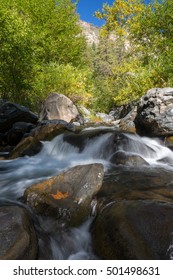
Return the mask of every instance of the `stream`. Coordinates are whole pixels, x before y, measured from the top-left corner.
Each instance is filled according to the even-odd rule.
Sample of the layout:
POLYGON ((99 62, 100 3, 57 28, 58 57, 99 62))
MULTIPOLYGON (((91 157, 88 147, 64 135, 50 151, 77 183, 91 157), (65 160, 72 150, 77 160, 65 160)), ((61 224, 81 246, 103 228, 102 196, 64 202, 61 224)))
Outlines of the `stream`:
MULTIPOLYGON (((28 208, 22 202, 21 198, 26 188, 36 183, 56 175, 77 165, 83 165, 93 163, 102 163, 104 167, 106 181, 109 177, 114 172, 120 168, 126 170, 130 170, 132 175, 141 170, 166 170, 168 173, 173 171, 173 152, 168 148, 164 144, 160 139, 152 139, 132 134, 118 132, 112 128, 87 128, 77 135, 71 132, 62 134, 57 136, 51 141, 44 142, 41 152, 34 156, 19 158, 12 160, 0 160, 0 205, 7 205, 18 204, 28 208), (146 167, 129 165, 127 166, 117 165, 110 161, 112 155, 118 152, 122 152, 127 155, 139 156, 147 162, 146 167)), ((94 254, 92 250, 92 245, 90 231, 90 226, 94 217, 89 218, 84 224, 77 228, 63 229, 59 229, 52 219, 33 215, 33 219, 35 223, 39 239, 40 259, 99 259, 94 254), (45 245, 47 249, 45 254, 45 245)))

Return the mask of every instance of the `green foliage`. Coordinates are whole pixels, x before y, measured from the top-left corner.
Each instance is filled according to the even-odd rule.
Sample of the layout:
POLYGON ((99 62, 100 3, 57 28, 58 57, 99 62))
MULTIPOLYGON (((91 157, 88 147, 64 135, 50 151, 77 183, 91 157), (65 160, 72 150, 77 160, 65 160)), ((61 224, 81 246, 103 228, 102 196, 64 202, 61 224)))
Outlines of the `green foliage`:
POLYGON ((98 111, 107 112, 114 106, 138 100, 149 88, 157 87, 173 86, 173 43, 172 39, 173 29, 173 0, 154 0, 150 5, 144 5, 143 0, 116 0, 111 6, 104 4, 101 12, 95 12, 98 18, 105 19, 106 24, 101 28, 99 45, 87 46, 78 23, 78 16, 76 12, 76 4, 71 0, 1 0, 0 13, 0 97, 29 106, 37 111, 40 103, 47 97, 50 92, 55 91, 69 96, 75 102, 90 107, 93 113, 98 111))
POLYGON ((86 69, 81 70, 69 64, 62 64, 52 63, 46 66, 38 72, 34 81, 33 88, 33 104, 35 100, 36 101, 34 105, 38 107, 40 103, 47 97, 50 92, 55 92, 62 93, 69 97, 72 101, 78 104, 89 105, 92 89, 92 85, 90 82, 90 72, 86 69))
MULTIPOLYGON (((173 45, 172 41, 173 27, 173 17, 172 13, 173 9, 173 0, 154 1, 148 5, 144 5, 143 1, 133 0, 116 0, 112 6, 105 4, 101 12, 97 12, 98 18, 106 19, 106 23, 102 30, 102 34, 106 36, 111 32, 113 32, 121 46, 118 50, 119 57, 115 58, 114 65, 110 68, 112 72, 111 77, 112 86, 111 93, 111 97, 113 94, 113 100, 117 105, 138 100, 149 89, 155 87, 160 87, 173 86, 173 45)), ((110 77, 107 76, 106 80, 109 81, 110 77)))
POLYGON ((33 60, 34 62, 33 52, 33 48, 31 43, 32 39, 32 35, 30 31, 31 23, 29 19, 23 18, 23 16, 18 17, 18 13, 15 9, 13 10, 6 10, 1 7, 0 10, 0 45, 1 49, 0 54, 0 90, 2 98, 9 98, 14 101, 15 100, 20 101, 21 97, 18 93, 25 90, 29 89, 29 82, 32 78, 33 60))
MULTIPOLYGON (((49 66, 55 63, 59 65, 63 64, 62 68, 70 64, 75 67, 80 68, 83 64, 84 59, 83 54, 86 47, 86 43, 84 38, 81 34, 81 30, 78 23, 78 17, 75 10, 76 6, 71 0, 36 0, 2 0, 0 8, 0 93, 0 97, 31 106, 34 102, 36 89, 42 81, 38 81, 38 77, 43 73, 49 72, 49 66)), ((72 81, 75 78, 71 76, 72 81)), ((65 80, 63 84, 68 83, 65 80)), ((39 95, 37 99, 39 100, 39 95)))
POLYGON ((101 37, 99 43, 97 47, 94 51, 93 59, 93 63, 92 67, 93 71, 93 82, 94 88, 93 90, 92 109, 97 112, 99 111, 104 112, 108 112, 113 105, 114 101, 113 100, 113 91, 114 93, 113 84, 113 68, 117 66, 118 61, 119 57, 119 52, 117 52, 117 44, 111 39, 110 39, 108 35, 107 37, 101 37))

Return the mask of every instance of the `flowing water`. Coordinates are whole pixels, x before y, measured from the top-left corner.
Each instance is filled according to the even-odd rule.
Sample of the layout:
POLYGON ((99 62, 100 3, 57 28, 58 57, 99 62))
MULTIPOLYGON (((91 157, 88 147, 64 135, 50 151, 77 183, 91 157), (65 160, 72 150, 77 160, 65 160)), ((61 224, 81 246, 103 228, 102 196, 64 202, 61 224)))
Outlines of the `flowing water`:
MULTIPOLYGON (((88 137, 88 133, 95 129, 87 129, 77 136, 71 133, 67 134, 62 134, 54 138, 52 141, 44 142, 41 152, 35 156, 29 157, 18 158, 14 160, 10 160, 0 161, 0 204, 20 204, 20 198, 28 186, 60 173, 65 170, 77 165, 82 165, 92 163, 103 163, 106 175, 110 168, 116 168, 116 166, 109 161, 112 155, 118 151, 122 151, 128 155, 137 155, 143 158, 150 165, 144 168, 162 168, 173 171, 173 153, 169 148, 165 147, 164 143, 157 139, 151 139, 131 134, 122 134, 110 129, 101 133, 96 133, 92 137, 88 137)), ((49 239, 49 252, 44 258, 57 259, 93 259, 97 257, 92 254, 91 240, 89 228, 92 221, 92 217, 78 228, 72 228, 68 230, 62 230, 57 234, 55 230, 49 230, 53 227, 51 220, 44 220, 40 217, 35 217, 37 220, 37 229, 40 236, 40 248, 44 248, 49 239)), ((43 258, 44 253, 40 253, 40 258, 43 258)))

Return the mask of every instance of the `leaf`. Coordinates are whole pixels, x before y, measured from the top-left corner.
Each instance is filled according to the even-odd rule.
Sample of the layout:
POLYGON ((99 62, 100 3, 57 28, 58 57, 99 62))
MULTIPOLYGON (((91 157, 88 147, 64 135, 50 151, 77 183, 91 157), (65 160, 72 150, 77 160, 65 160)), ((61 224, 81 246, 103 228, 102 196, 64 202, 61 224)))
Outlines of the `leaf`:
POLYGON ((63 193, 59 191, 58 190, 56 194, 49 194, 56 200, 64 199, 68 197, 69 197, 69 193, 67 192, 63 193))

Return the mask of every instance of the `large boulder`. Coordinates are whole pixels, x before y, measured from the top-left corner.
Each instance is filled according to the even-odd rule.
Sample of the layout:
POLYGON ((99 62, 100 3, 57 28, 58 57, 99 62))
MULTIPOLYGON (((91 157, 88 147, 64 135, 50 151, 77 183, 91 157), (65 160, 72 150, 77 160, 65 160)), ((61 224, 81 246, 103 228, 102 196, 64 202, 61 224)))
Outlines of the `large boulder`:
POLYGON ((42 182, 27 188, 24 194, 24 197, 28 205, 32 208, 34 212, 44 215, 54 217, 60 221, 60 223, 72 225, 79 225, 87 219, 90 214, 91 210, 91 203, 94 196, 98 191, 101 187, 104 174, 103 164, 90 164, 88 165, 80 166, 76 166, 65 172, 59 175, 46 180, 42 182))
POLYGON ((13 127, 14 123, 19 122, 25 122, 35 124, 37 123, 38 119, 37 115, 32 112, 27 108, 23 106, 14 103, 8 102, 4 102, 0 108, 0 133, 4 133, 8 131, 13 127))
POLYGON ((37 240, 33 225, 31 219, 29 215, 25 209, 17 206, 4 206, 0 208, 0 260, 28 260, 37 258, 37 240))
POLYGON ((140 100, 138 104, 137 113, 137 115, 135 119, 135 123, 137 132, 138 133, 142 135, 157 136, 164 136, 173 135, 173 88, 155 88, 150 90, 149 90, 146 95, 143 96, 140 100))
POLYGON ((172 245, 173 219, 173 203, 165 203, 149 201, 132 201, 118 201, 108 205, 97 217, 92 227, 93 244, 95 253, 103 259, 125 260, 144 259, 152 259, 159 260, 172 259, 173 248, 172 245))
POLYGON ((43 108, 40 114, 40 121, 45 120, 64 120, 68 122, 73 121, 71 120, 76 119, 79 114, 79 112, 77 108, 69 98, 62 94, 52 93, 46 100, 43 106, 43 108))
POLYGON ((95 254, 102 259, 166 259, 171 258, 172 250, 172 237, 171 233, 173 229, 173 173, 163 169, 151 169, 146 166, 141 169, 117 168, 113 171, 109 170, 109 175, 105 176, 102 186, 96 196, 97 202, 97 215, 92 225, 92 239, 95 254))

